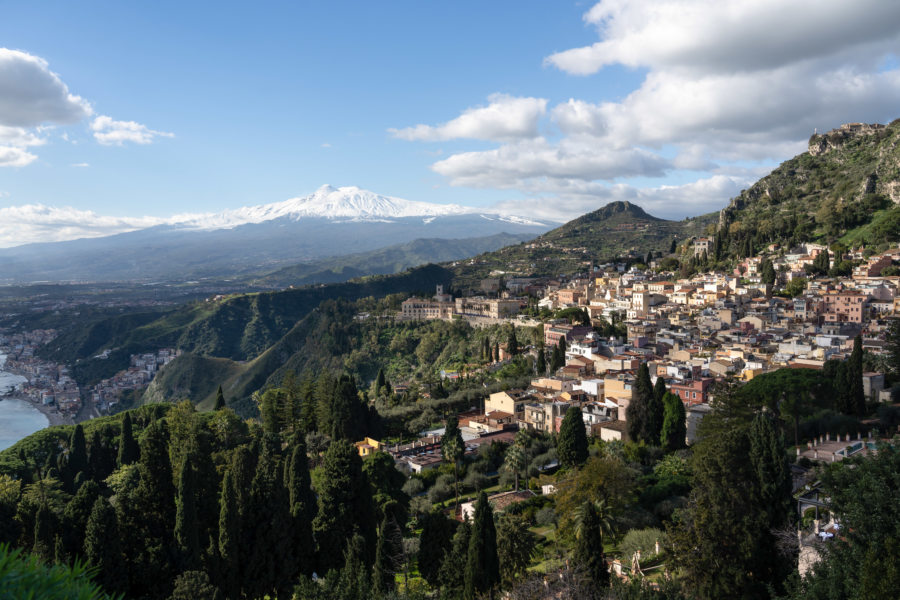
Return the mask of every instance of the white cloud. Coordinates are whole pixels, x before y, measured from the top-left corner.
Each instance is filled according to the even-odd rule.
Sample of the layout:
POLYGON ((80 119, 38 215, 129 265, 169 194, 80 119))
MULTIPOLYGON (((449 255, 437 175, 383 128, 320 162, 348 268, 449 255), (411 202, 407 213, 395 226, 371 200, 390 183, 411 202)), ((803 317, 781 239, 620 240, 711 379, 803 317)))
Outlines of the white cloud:
POLYGON ((144 125, 133 121, 117 121, 108 116, 102 115, 95 118, 90 125, 95 139, 102 145, 121 145, 127 142, 131 142, 143 145, 152 143, 158 137, 174 137, 173 133, 151 130, 144 125))
POLYGON ((0 125, 19 127, 35 127, 45 123, 71 124, 79 121, 91 115, 92 111, 90 104, 80 97, 70 93, 67 87, 56 74, 50 71, 47 62, 41 58, 21 51, 0 48, 0 125))
POLYGON ((547 57, 546 62, 570 73, 584 75, 595 73, 606 66, 620 64, 632 67, 696 70, 704 73, 770 69, 801 61, 838 54, 850 48, 869 45, 879 41, 896 42, 900 33, 900 4, 881 0, 793 0, 789 2, 777 0, 602 0, 583 15, 586 22, 596 26, 602 40, 592 45, 559 52, 547 57))
POLYGON ((41 145, 46 141, 23 128, 0 125, 0 167, 20 167, 25 166, 36 160, 37 156, 27 150, 28 147, 41 145))
POLYGON ((503 94, 494 94, 488 97, 489 106, 466 109, 459 117, 438 126, 432 126, 420 124, 413 127, 388 130, 394 137, 409 141, 442 141, 454 139, 473 139, 497 141, 533 138, 538 135, 538 125, 540 118, 546 114, 547 99, 528 97, 515 97, 503 94))
POLYGON ((90 167, 90 164, 86 162, 82 162, 80 163, 75 163, 70 166, 80 168, 85 168, 90 167))
POLYGON ((809 134, 853 121, 888 122, 900 116, 900 71, 895 64, 900 42, 900 3, 877 0, 794 0, 602 0, 585 13, 584 21, 598 30, 598 43, 549 55, 544 63, 572 74, 590 75, 614 64, 643 70, 643 81, 623 98, 571 98, 548 109, 545 103, 527 127, 533 135, 516 137, 461 134, 466 115, 478 115, 479 131, 503 120, 499 116, 473 109, 437 128, 422 125, 394 132, 396 136, 411 141, 468 137, 502 142, 494 149, 454 154, 433 164, 431 169, 447 177, 452 185, 517 190, 534 201, 529 208, 546 217, 546 211, 572 216, 602 200, 628 199, 642 202, 668 216, 686 216, 723 206, 731 195, 753 180, 734 174, 741 168, 769 167, 805 150, 809 134), (640 187, 627 180, 639 177, 668 177, 680 184, 640 187))
POLYGON ((57 208, 37 204, 0 208, 0 247, 9 247, 28 243, 60 241, 81 238, 99 237, 143 228, 164 223, 163 219, 152 217, 116 217, 102 216, 90 211, 85 211, 69 207, 57 208))
POLYGON ((669 165, 669 161, 655 154, 636 148, 618 150, 599 147, 589 142, 568 138, 557 144, 539 138, 501 146, 493 150, 455 154, 432 165, 434 171, 451 179, 451 184, 476 187, 521 188, 529 180, 547 178, 555 179, 612 180, 620 177, 639 176, 662 176, 669 165))
POLYGON ((37 156, 21 148, 6 146, 0 146, 0 167, 20 167, 25 166, 37 159, 37 156))

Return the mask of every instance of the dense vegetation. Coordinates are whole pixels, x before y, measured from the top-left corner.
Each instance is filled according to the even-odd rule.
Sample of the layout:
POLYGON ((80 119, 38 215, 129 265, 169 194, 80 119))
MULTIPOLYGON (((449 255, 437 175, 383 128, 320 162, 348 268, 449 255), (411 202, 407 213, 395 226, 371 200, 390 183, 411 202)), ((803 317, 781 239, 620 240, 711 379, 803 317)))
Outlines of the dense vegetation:
POLYGON ((811 147, 830 136, 826 150, 816 155, 804 153, 787 161, 735 198, 723 211, 715 233, 719 239, 713 254, 716 259, 726 256, 744 257, 753 255, 771 242, 788 248, 800 242, 818 241, 830 244, 839 240, 846 244, 871 246, 877 249, 900 240, 900 211, 892 201, 896 199, 895 185, 899 178, 897 141, 900 134, 900 122, 896 121, 872 134, 853 135, 837 132, 811 138, 811 147))

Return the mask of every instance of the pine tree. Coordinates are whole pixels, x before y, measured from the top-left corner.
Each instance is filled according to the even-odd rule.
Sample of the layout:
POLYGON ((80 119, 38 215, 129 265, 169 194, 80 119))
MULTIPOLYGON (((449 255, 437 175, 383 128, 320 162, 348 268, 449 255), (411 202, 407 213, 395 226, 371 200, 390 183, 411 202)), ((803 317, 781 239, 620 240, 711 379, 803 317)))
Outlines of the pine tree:
POLYGON ((131 413, 126 411, 122 421, 122 427, 118 455, 118 463, 120 467, 126 465, 136 462, 139 458, 139 448, 133 436, 131 413))
POLYGON ((86 524, 84 539, 84 555, 86 560, 97 569, 95 579, 109 593, 121 593, 125 591, 127 582, 117 518, 115 511, 106 498, 98 497, 95 501, 86 524))
POLYGON ((175 539, 179 553, 179 560, 181 571, 188 571, 199 568, 200 554, 200 544, 198 534, 198 524, 196 500, 196 488, 195 473, 191 463, 191 454, 186 454, 182 465, 177 492, 175 527, 174 531, 175 539))
POLYGON ((310 486, 310 476, 305 444, 302 438, 296 438, 288 466, 289 472, 285 479, 288 487, 293 536, 293 545, 295 549, 298 572, 308 576, 313 572, 314 548, 312 529, 312 522, 316 513, 316 500, 310 486))
POLYGON ((671 392, 666 392, 662 401, 664 409, 663 422, 660 435, 660 446, 666 450, 671 451, 684 448, 686 443, 686 412, 683 404, 680 398, 671 392))
POLYGON ((445 432, 441 440, 441 452, 443 461, 452 464, 454 468, 456 505, 458 506, 459 502, 459 475, 458 471, 459 463, 462 459, 465 451, 465 447, 460 430, 459 430, 457 417, 455 415, 448 418, 446 423, 445 432))
POLYGON ((574 549, 573 558, 577 568, 582 571, 592 587, 597 591, 609 587, 610 576, 607 568, 603 544, 603 533, 599 516, 592 500, 586 500, 581 509, 581 521, 574 549))
POLYGON ((478 595, 486 593, 492 596, 493 589, 500 583, 499 561, 497 551, 496 532, 493 517, 493 511, 487 498, 486 492, 482 491, 475 506, 474 519, 468 549, 465 574, 464 599, 469 600, 474 600, 478 595))
POLYGON ((861 417, 865 415, 866 407, 866 402, 863 383, 863 359, 862 340, 859 334, 854 339, 854 345, 848 363, 849 397, 848 407, 851 413, 861 417))
POLYGON ((580 408, 570 405, 560 427, 557 444, 558 455, 560 463, 568 467, 576 467, 584 463, 588 456, 588 446, 585 428, 580 408))
POLYGON ((642 363, 639 368, 633 391, 631 400, 627 409, 626 418, 628 433, 631 440, 637 442, 643 441, 653 445, 659 439, 658 435, 652 436, 653 418, 651 414, 651 399, 654 395, 648 367, 646 363, 642 363))
POLYGON ((223 390, 221 385, 219 385, 217 391, 216 399, 214 407, 216 411, 226 408, 226 402, 224 396, 223 390))

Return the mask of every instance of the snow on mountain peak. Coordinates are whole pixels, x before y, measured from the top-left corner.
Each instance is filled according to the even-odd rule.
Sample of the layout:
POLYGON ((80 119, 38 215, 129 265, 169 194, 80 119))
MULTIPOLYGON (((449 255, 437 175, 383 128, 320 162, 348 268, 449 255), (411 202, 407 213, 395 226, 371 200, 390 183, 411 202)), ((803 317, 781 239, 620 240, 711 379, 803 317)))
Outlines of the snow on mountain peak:
POLYGON ((432 217, 475 213, 475 209, 451 204, 439 204, 411 201, 379 194, 353 186, 340 187, 336 188, 330 185, 323 185, 311 195, 289 199, 281 202, 235 209, 213 214, 193 215, 182 215, 173 219, 173 224, 187 228, 210 229, 231 228, 239 225, 262 222, 284 217, 296 220, 303 218, 321 218, 349 220, 385 220, 408 217, 432 217))

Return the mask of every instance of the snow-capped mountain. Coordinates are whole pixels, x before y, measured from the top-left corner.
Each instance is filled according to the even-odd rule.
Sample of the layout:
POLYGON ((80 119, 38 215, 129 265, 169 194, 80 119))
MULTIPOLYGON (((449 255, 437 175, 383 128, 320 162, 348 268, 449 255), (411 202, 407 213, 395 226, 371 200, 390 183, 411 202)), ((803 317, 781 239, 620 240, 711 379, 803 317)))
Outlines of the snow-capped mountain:
MULTIPOLYGON (((441 204, 413 201, 379 194, 353 186, 339 187, 324 185, 308 196, 298 197, 275 203, 239 208, 211 214, 174 216, 170 223, 181 227, 210 230, 227 228, 254 223, 259 223, 284 218, 296 221, 305 218, 320 218, 356 221, 381 221, 417 217, 428 219, 441 216, 478 214, 485 211, 453 204, 441 204)), ((526 225, 543 226, 543 224, 523 217, 496 214, 488 212, 484 213, 493 218, 526 225)))
MULTIPOLYGON (((321 187, 312 194, 275 203, 204 214, 183 214, 168 218, 113 220, 92 213, 51 209, 21 211, 21 218, 43 219, 44 232, 57 235, 43 235, 36 239, 65 241, 27 244, 0 250, 0 281, 75 280, 177 279, 187 276, 228 276, 324 258, 365 252, 422 239, 466 240, 506 233, 525 239, 545 232, 552 226, 526 218, 460 206, 411 201, 377 194, 355 187, 321 187)), ((17 231, 25 231, 29 225, 23 222, 17 231)))

